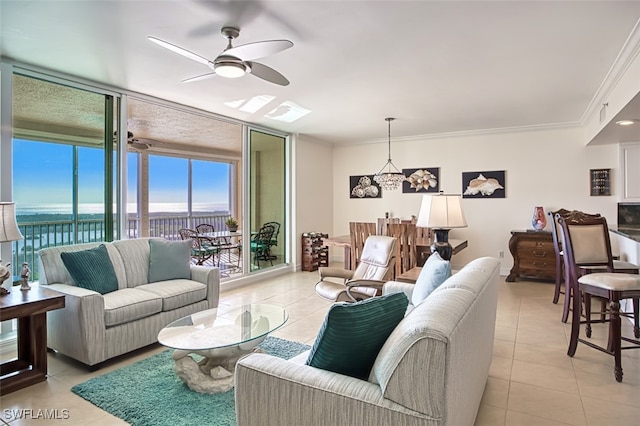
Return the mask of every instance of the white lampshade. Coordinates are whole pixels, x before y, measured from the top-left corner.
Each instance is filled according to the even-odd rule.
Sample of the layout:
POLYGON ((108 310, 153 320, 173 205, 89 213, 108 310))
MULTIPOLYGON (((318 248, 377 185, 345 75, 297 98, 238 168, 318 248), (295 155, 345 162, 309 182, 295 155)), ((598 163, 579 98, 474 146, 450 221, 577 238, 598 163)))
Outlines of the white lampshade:
POLYGON ((0 202, 0 242, 16 241, 22 239, 23 237, 17 225, 15 214, 15 203, 11 202, 0 202))
POLYGON ((446 229, 466 227, 467 224, 461 204, 461 195, 456 195, 439 194, 441 195, 424 195, 422 201, 417 221, 416 226, 421 227, 446 229))

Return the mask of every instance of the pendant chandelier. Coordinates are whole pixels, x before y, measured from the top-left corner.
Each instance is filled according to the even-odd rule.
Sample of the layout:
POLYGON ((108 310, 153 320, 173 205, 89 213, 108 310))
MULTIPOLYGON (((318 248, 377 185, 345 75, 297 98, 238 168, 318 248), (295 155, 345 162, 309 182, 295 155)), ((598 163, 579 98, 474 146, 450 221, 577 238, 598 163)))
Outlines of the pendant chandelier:
POLYGON ((393 164, 391 158, 391 137, 390 133, 391 121, 395 120, 395 118, 384 118, 388 123, 388 160, 379 172, 374 175, 374 180, 382 189, 389 190, 394 190, 399 188, 406 179, 406 178, 393 164))

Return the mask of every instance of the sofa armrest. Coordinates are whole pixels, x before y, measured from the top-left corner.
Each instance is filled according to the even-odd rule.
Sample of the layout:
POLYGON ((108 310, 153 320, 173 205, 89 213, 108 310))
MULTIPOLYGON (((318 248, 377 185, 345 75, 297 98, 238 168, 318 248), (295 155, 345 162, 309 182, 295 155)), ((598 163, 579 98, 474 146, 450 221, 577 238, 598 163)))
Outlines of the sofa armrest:
POLYGON ((296 424, 313 425, 395 424, 407 424, 407 415, 425 417, 383 398, 379 385, 351 377, 296 363, 265 354, 252 354, 241 359, 236 366, 235 375, 235 397, 237 421, 238 425, 292 425, 296 424))
POLYGON ((65 294, 65 308, 51 311, 47 315, 47 346, 64 354, 89 365, 94 365, 104 360, 105 323, 104 318, 104 299, 100 293, 90 290, 66 284, 50 284, 45 287, 65 294))
POLYGON ((205 266, 191 265, 190 267, 192 280, 205 284, 207 287, 207 299, 210 309, 218 307, 220 290, 220 276, 219 269, 205 266))
POLYGON ((400 292, 405 293, 405 294, 410 302, 412 298, 412 295, 415 285, 410 283, 395 281, 389 281, 384 284, 382 291, 383 295, 400 292))

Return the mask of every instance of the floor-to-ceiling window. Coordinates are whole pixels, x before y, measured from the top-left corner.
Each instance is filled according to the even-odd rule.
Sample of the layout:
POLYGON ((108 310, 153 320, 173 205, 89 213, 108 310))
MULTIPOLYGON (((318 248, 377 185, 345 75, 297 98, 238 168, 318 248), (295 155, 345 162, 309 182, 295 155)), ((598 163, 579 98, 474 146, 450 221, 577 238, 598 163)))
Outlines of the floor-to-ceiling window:
MULTIPOLYGON (((205 112, 144 96, 135 97, 96 85, 90 87, 69 77, 46 75, 22 66, 2 66, 11 70, 12 90, 0 93, 4 104, 9 99, 13 116, 7 123, 13 126, 10 138, 2 137, 2 145, 10 144, 11 167, 3 168, 2 182, 10 181, 11 191, 3 190, 3 200, 16 201, 19 223, 31 223, 30 228, 23 227, 24 241, 1 246, 5 253, 8 246, 15 247, 13 261, 16 265, 25 260, 37 267, 36 252, 44 246, 153 236, 176 237, 176 232, 167 231, 151 217, 156 213, 178 213, 186 218, 183 225, 190 227, 207 222, 224 232, 226 219, 232 215, 240 222, 242 234, 246 237, 237 253, 247 256, 239 271, 248 272, 287 262, 288 250, 286 202, 287 138, 262 131, 256 132, 250 145, 243 145, 243 124, 205 112), (268 246, 269 256, 255 262, 251 255, 251 238, 265 224, 270 222, 279 225, 268 246), (119 168, 121 161, 127 164, 123 172, 119 168), (242 183, 256 177, 247 187, 242 183), (45 227, 31 225, 45 221, 45 227), (120 104, 127 110, 120 115, 120 104), (127 205, 118 206, 119 199, 127 205), (157 209, 164 202, 165 209, 157 209)), ((31 277, 37 280, 38 274, 35 270, 31 277)))
POLYGON ((13 200, 16 204, 17 221, 25 239, 15 243, 13 257, 15 264, 30 263, 32 270, 31 279, 38 279, 36 251, 45 247, 114 239, 114 208, 112 202, 114 170, 112 132, 114 117, 112 96, 20 74, 14 74, 12 84, 13 137, 12 142, 12 164, 13 200))

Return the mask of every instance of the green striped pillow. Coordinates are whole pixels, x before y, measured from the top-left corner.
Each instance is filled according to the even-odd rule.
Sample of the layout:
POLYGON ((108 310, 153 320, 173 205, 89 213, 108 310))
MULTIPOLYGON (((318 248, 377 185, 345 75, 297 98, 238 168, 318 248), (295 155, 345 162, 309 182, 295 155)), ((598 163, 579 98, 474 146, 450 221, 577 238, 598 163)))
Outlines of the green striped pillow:
POLYGON ((394 293, 387 295, 368 299, 354 303, 338 303, 331 306, 305 364, 315 367, 366 380, 380 350, 388 337, 402 319, 408 306, 408 299, 404 293, 394 293))
POLYGON ((77 286, 104 294, 118 290, 118 283, 114 268, 105 245, 102 244, 97 247, 81 251, 69 252, 63 252, 60 254, 63 262, 77 286))

